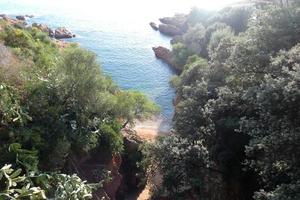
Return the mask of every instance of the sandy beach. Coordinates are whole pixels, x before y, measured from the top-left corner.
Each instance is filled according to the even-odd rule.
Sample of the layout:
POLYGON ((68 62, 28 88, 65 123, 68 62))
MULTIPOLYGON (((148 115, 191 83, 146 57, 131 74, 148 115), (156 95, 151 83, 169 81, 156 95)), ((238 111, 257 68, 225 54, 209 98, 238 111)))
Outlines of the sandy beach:
POLYGON ((141 137, 144 140, 150 141, 154 141, 158 135, 168 135, 170 132, 170 128, 169 126, 163 119, 159 118, 154 118, 156 119, 152 119, 143 121, 136 121, 133 129, 136 131, 137 135, 141 137))

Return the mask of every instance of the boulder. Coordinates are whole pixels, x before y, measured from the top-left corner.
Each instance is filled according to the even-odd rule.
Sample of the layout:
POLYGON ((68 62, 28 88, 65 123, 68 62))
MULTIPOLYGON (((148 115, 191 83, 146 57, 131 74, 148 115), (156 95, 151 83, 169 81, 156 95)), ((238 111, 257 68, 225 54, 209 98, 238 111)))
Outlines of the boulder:
POLYGON ((54 35, 55 38, 58 39, 62 39, 75 37, 75 35, 73 34, 68 30, 64 27, 60 27, 56 29, 54 35))
POLYGON ((150 22, 150 26, 151 26, 153 30, 157 31, 158 30, 158 26, 153 22, 150 22))
POLYGON ((160 46, 156 47, 154 47, 152 48, 154 52, 156 57, 160 59, 166 63, 170 65, 172 65, 171 58, 171 51, 168 49, 164 47, 160 46))
POLYGON ((16 19, 24 21, 25 20, 25 16, 23 15, 19 15, 15 17, 17 18, 16 19))
POLYGON ((54 37, 54 31, 46 25, 44 24, 33 23, 32 26, 32 27, 36 27, 37 28, 43 32, 47 33, 50 37, 54 37))
POLYGON ((35 16, 33 15, 26 14, 25 17, 29 18, 33 18, 35 16))
POLYGON ((180 27, 185 23, 187 19, 187 15, 183 14, 177 14, 175 15, 173 16, 175 17, 167 17, 161 18, 159 19, 161 23, 166 24, 173 25, 179 27, 180 27))
POLYGON ((173 36, 180 35, 183 33, 179 28, 173 25, 165 24, 160 24, 159 27, 160 34, 161 33, 165 35, 173 37, 173 36))

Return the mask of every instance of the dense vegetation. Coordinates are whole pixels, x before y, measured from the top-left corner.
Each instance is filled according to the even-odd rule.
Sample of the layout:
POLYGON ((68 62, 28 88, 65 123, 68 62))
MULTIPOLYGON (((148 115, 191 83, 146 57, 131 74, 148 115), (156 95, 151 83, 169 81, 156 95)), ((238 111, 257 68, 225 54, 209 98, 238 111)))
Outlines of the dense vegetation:
POLYGON ((92 191, 102 186, 104 182, 110 178, 105 169, 98 169, 96 184, 87 183, 79 178, 80 170, 79 164, 82 160, 104 158, 110 157, 123 151, 123 137, 120 130, 129 123, 133 123, 135 119, 148 117, 158 111, 157 107, 145 96, 135 91, 124 91, 117 87, 108 76, 103 74, 94 54, 79 47, 75 44, 70 44, 65 48, 61 48, 44 33, 33 27, 23 27, 0 19, 0 169, 0 199, 42 199, 46 198, 63 199, 92 199, 92 191))
POLYGON ((161 138, 154 144, 145 148, 146 162, 151 162, 154 167, 158 169, 163 177, 163 184, 157 189, 155 197, 166 197, 170 199, 251 200, 295 200, 300 199, 300 109, 300 8, 297 0, 288 4, 264 4, 259 1, 254 6, 227 8, 217 13, 209 15, 195 9, 188 15, 187 22, 189 29, 177 39, 177 43, 173 45, 172 52, 174 65, 182 72, 171 81, 176 90, 175 113, 173 120, 174 126, 174 135, 161 138))

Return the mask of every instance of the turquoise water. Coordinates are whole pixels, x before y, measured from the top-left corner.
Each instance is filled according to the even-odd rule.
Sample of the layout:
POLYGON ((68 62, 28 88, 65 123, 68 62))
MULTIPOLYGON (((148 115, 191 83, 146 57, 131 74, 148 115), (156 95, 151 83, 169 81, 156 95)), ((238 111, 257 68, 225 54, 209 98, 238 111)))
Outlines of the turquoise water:
POLYGON ((116 0, 106 1, 87 0, 83 1, 74 1, 66 0, 62 1, 54 0, 0 0, 0 13, 13 15, 20 14, 32 14, 36 16, 30 22, 46 23, 52 28, 64 26, 71 30, 77 37, 69 40, 80 43, 80 45, 96 53, 101 64, 103 71, 111 76, 116 83, 123 89, 129 89, 138 90, 145 93, 157 103, 161 108, 161 114, 167 122, 171 121, 173 110, 172 100, 174 97, 174 91, 169 85, 169 79, 174 73, 170 67, 155 58, 151 48, 160 45, 168 47, 170 39, 152 30, 149 25, 149 21, 156 21, 160 17, 173 14, 180 11, 186 11, 188 8, 184 10, 181 4, 171 7, 166 3, 168 10, 160 5, 158 0, 149 1, 135 0, 120 1, 116 0))

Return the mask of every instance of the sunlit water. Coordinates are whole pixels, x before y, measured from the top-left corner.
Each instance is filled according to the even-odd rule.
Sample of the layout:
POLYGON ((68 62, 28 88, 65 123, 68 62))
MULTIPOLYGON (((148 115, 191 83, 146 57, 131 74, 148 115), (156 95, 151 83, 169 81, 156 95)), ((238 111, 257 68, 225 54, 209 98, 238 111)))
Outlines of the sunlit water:
POLYGON ((178 12, 188 12, 195 1, 193 0, 153 0, 149 1, 143 0, 109 0, 105 1, 97 0, 32 0, 0 0, 0 13, 13 15, 20 14, 32 14, 36 16, 30 22, 47 23, 51 28, 65 26, 78 36, 70 41, 78 42, 82 46, 96 53, 101 64, 103 71, 111 76, 116 83, 123 89, 133 89, 143 92, 153 99, 161 108, 161 112, 166 121, 170 123, 173 112, 173 107, 172 100, 174 97, 174 91, 169 85, 169 79, 174 73, 170 67, 155 58, 151 48, 160 45, 168 47, 170 39, 152 30, 149 25, 150 20, 157 22, 158 18, 165 16, 170 16, 178 12))

